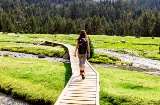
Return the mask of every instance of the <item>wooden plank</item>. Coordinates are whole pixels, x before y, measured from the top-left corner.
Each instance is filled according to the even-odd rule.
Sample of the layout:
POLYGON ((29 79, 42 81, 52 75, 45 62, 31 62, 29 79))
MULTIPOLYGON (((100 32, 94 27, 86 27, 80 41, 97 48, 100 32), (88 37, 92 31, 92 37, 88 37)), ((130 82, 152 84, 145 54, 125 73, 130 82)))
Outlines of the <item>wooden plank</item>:
POLYGON ((85 76, 85 79, 97 79, 97 77, 95 76, 85 76))
POLYGON ((85 84, 71 84, 68 86, 84 86, 88 87, 95 86, 96 87, 98 85, 94 84, 87 84, 89 85, 85 84))
POLYGON ((80 86, 84 85, 89 86, 87 85, 91 86, 89 85, 95 86, 98 84, 96 83, 87 83, 89 84, 85 83, 81 82, 83 83, 78 82, 80 83, 73 82, 75 83, 71 83, 70 85, 82 85, 80 86))
POLYGON ((95 78, 86 78, 83 80, 80 81, 87 81, 88 82, 93 81, 97 81, 97 79, 95 78))
MULTIPOLYGON (((74 80, 71 82, 72 84, 77 83, 86 84, 97 84, 96 80, 90 79, 85 79, 87 80, 74 80), (92 81, 91 82, 91 80, 92 80, 92 81), (88 82, 89 83, 87 83, 87 82, 88 82)), ((81 77, 79 78, 81 79, 81 77)))
MULTIPOLYGON (((63 96, 68 96, 81 97, 86 97, 86 94, 66 94, 63 96)), ((96 95, 94 94, 87 94, 87 97, 91 97, 96 98, 96 95)))
POLYGON ((69 86, 68 89, 78 89, 76 90, 81 89, 93 89, 97 90, 97 87, 87 87, 85 86, 81 87, 73 86, 69 86))
POLYGON ((83 90, 76 91, 72 91, 68 90, 67 92, 71 94, 96 94, 96 91, 81 91, 83 90))
POLYGON ((61 102, 69 104, 76 104, 87 105, 91 105, 89 104, 95 105, 97 103, 94 101, 85 101, 73 100, 62 100, 61 102))
POLYGON ((64 94, 85 94, 86 95, 91 94, 92 95, 96 95, 96 92, 90 92, 78 91, 68 91, 64 94))
POLYGON ((67 91, 77 91, 81 90, 90 91, 96 91, 98 89, 94 88, 95 89, 90 88, 86 89, 88 88, 84 89, 86 88, 77 88, 79 89, 75 88, 68 88, 67 91))
MULTIPOLYGON (((71 82, 71 85, 77 84, 78 86, 78 84, 84 86, 82 85, 87 85, 87 83, 86 82, 82 82, 79 80, 71 82)), ((97 83, 95 82, 91 82, 91 84, 89 80, 88 83, 88 85, 95 85, 96 87, 97 83)))
POLYGON ((94 89, 90 90, 88 89, 86 90, 69 90, 66 92, 70 93, 68 92, 75 94, 84 94, 89 93, 87 94, 91 93, 95 94, 96 92, 96 90, 94 89))
POLYGON ((62 102, 58 105, 83 105, 81 104, 75 104, 63 103, 62 102))
POLYGON ((83 96, 79 97, 67 96, 65 96, 61 99, 66 100, 75 100, 88 101, 96 101, 95 97, 81 97, 83 96))

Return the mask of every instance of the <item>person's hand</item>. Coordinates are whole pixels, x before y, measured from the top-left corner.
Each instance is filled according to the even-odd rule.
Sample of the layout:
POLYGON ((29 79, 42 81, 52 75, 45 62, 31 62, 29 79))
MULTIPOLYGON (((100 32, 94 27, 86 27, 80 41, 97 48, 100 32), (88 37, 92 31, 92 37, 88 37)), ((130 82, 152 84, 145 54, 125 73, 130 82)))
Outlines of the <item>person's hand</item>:
POLYGON ((76 53, 74 53, 75 58, 76 57, 76 53))
POLYGON ((88 59, 90 57, 90 53, 86 55, 88 55, 88 59))

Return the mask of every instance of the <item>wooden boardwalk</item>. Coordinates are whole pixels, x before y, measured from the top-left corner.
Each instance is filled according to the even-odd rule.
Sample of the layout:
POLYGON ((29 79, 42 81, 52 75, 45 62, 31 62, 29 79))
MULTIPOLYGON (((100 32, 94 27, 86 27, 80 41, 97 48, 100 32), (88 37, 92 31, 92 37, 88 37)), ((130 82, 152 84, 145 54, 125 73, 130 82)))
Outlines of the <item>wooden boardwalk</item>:
MULTIPOLYGON (((78 74, 80 74, 79 67, 79 62, 78 57, 74 57, 74 55, 75 47, 67 44, 63 44, 64 46, 68 48, 69 52, 71 65, 72 71, 72 75, 69 81, 59 97, 55 104, 56 105, 99 105, 99 75, 95 70, 86 59, 86 63, 85 78, 84 81, 81 76, 78 74)), ((60 42, 59 44, 61 44, 60 42)))

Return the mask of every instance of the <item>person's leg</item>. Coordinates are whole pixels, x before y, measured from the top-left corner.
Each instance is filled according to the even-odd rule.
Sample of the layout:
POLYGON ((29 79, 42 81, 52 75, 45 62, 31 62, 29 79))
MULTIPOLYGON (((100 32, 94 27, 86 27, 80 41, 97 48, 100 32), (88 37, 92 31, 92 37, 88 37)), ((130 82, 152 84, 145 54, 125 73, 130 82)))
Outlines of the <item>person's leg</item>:
POLYGON ((81 59, 80 72, 82 76, 82 80, 83 79, 85 78, 85 64, 87 55, 85 54, 83 54, 81 58, 81 59))
POLYGON ((80 67, 80 75, 82 75, 84 73, 85 67, 81 66, 80 67))
POLYGON ((79 59, 79 65, 80 71, 80 75, 82 75, 83 71, 85 68, 83 64, 83 56, 82 55, 78 55, 80 56, 79 59))

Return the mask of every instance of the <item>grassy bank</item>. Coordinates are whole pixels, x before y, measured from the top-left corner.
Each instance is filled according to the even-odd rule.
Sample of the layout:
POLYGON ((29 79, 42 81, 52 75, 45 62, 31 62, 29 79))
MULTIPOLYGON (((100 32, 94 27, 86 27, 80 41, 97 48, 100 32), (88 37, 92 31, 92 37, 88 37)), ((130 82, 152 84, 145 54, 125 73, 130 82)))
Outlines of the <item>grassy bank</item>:
MULTIPOLYGON (((54 46, 56 47, 50 46, 36 46, 33 44, 40 44, 42 43, 40 39, 39 41, 38 38, 34 38, 28 37, 31 35, 20 35, 14 36, 6 34, 0 34, 0 50, 6 51, 19 52, 34 54, 38 55, 41 54, 52 57, 63 57, 64 53, 68 50, 66 48, 59 46, 54 46)), ((49 34, 48 37, 50 36, 49 34)), ((37 34, 36 36, 38 36, 37 34)), ((47 41, 47 38, 46 39, 47 41)))
POLYGON ((70 64, 50 62, 44 61, 35 60, 27 59, 14 58, 6 57, 0 57, 0 90, 8 94, 10 94, 14 97, 18 97, 23 99, 29 102, 38 104, 39 103, 50 104, 54 104, 62 91, 65 85, 68 81, 71 75, 71 71, 70 64))
POLYGON ((107 104, 113 105, 111 104, 118 105, 122 104, 125 105, 159 105, 160 103, 160 77, 151 75, 148 75, 143 73, 130 71, 124 70, 112 69, 108 69, 96 68, 100 75, 100 85, 101 89, 100 94, 100 101, 101 105, 109 105, 107 104))
POLYGON ((20 44, 8 43, 4 42, 0 44, 0 50, 4 51, 19 52, 31 54, 35 54, 38 55, 42 54, 46 56, 55 57, 63 57, 63 56, 67 50, 66 48, 58 46, 53 47, 49 46, 37 46, 24 44, 20 44))

